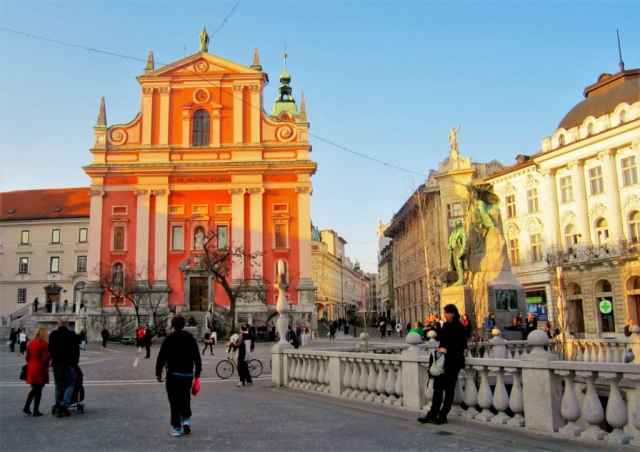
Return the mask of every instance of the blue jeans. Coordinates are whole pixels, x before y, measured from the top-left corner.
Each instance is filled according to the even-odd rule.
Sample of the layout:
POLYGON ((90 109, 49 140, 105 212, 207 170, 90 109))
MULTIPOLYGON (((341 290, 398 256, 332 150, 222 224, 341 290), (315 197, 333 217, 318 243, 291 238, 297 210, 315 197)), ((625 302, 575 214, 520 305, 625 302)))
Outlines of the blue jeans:
POLYGON ((73 366, 53 366, 53 372, 55 387, 55 400, 56 412, 61 405, 67 407, 69 406, 73 392, 75 383, 75 371, 73 366))

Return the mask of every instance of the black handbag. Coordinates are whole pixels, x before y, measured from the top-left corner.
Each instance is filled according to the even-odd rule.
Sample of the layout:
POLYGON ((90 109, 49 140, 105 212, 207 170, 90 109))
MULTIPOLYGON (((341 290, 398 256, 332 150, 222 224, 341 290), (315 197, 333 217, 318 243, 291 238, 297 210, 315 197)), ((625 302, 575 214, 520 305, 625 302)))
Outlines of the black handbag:
POLYGON ((20 374, 19 379, 22 380, 26 381, 27 377, 27 371, 28 365, 25 364, 22 368, 20 374))

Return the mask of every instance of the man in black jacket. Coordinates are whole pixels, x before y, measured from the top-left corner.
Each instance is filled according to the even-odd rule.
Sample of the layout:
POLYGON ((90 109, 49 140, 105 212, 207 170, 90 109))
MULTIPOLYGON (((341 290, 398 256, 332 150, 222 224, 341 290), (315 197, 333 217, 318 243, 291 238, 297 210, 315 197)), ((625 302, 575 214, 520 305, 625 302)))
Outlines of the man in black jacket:
POLYGON ((238 371, 240 381, 237 386, 252 385, 252 380, 248 366, 248 362, 251 358, 250 354, 254 347, 254 339, 252 335, 249 331, 249 327, 246 323, 241 325, 241 333, 237 340, 233 343, 227 342, 226 346, 236 349, 236 355, 238 371))
POLYGON ((172 319, 171 324, 174 330, 164 339, 158 355, 156 365, 156 374, 158 382, 162 381, 162 368, 167 365, 166 389, 170 405, 171 414, 172 436, 181 436, 181 426, 184 434, 189 434, 191 430, 190 418, 192 413, 190 406, 190 393, 194 377, 199 378, 202 368, 202 363, 197 342, 191 333, 183 331, 185 320, 182 315, 176 314, 172 319))
POLYGON ((76 333, 68 329, 68 317, 64 316, 58 320, 58 329, 52 332, 49 337, 49 350, 55 385, 55 402, 54 413, 58 418, 69 417, 71 414, 68 408, 73 393, 75 382, 75 368, 79 361, 79 341, 76 333))
POLYGON ((150 357, 150 352, 151 342, 152 338, 151 331, 148 324, 147 323, 144 332, 144 337, 143 342, 144 340, 144 346, 146 350, 146 354, 145 359, 151 358, 150 357))

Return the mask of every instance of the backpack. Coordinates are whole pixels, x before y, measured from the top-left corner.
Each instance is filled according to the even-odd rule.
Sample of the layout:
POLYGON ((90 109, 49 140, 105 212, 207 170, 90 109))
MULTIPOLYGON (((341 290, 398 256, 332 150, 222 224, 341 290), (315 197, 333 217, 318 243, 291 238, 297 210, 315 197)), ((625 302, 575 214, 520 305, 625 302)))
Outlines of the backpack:
POLYGON ((440 353, 435 350, 430 355, 429 362, 429 366, 428 368, 430 376, 435 377, 442 375, 444 373, 445 355, 444 353, 440 353))
POLYGON ((145 335, 145 329, 141 328, 138 331, 138 336, 140 339, 144 339, 145 335))

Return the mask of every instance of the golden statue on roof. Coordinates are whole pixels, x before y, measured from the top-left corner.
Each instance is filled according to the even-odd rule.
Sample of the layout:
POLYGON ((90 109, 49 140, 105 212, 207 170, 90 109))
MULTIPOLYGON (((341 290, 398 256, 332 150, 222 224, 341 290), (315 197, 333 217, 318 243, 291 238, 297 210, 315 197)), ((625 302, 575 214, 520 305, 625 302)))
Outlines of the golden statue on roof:
POLYGON ((203 25, 202 33, 201 31, 200 38, 200 51, 203 52, 208 52, 209 39, 209 35, 208 35, 205 27, 203 25))

